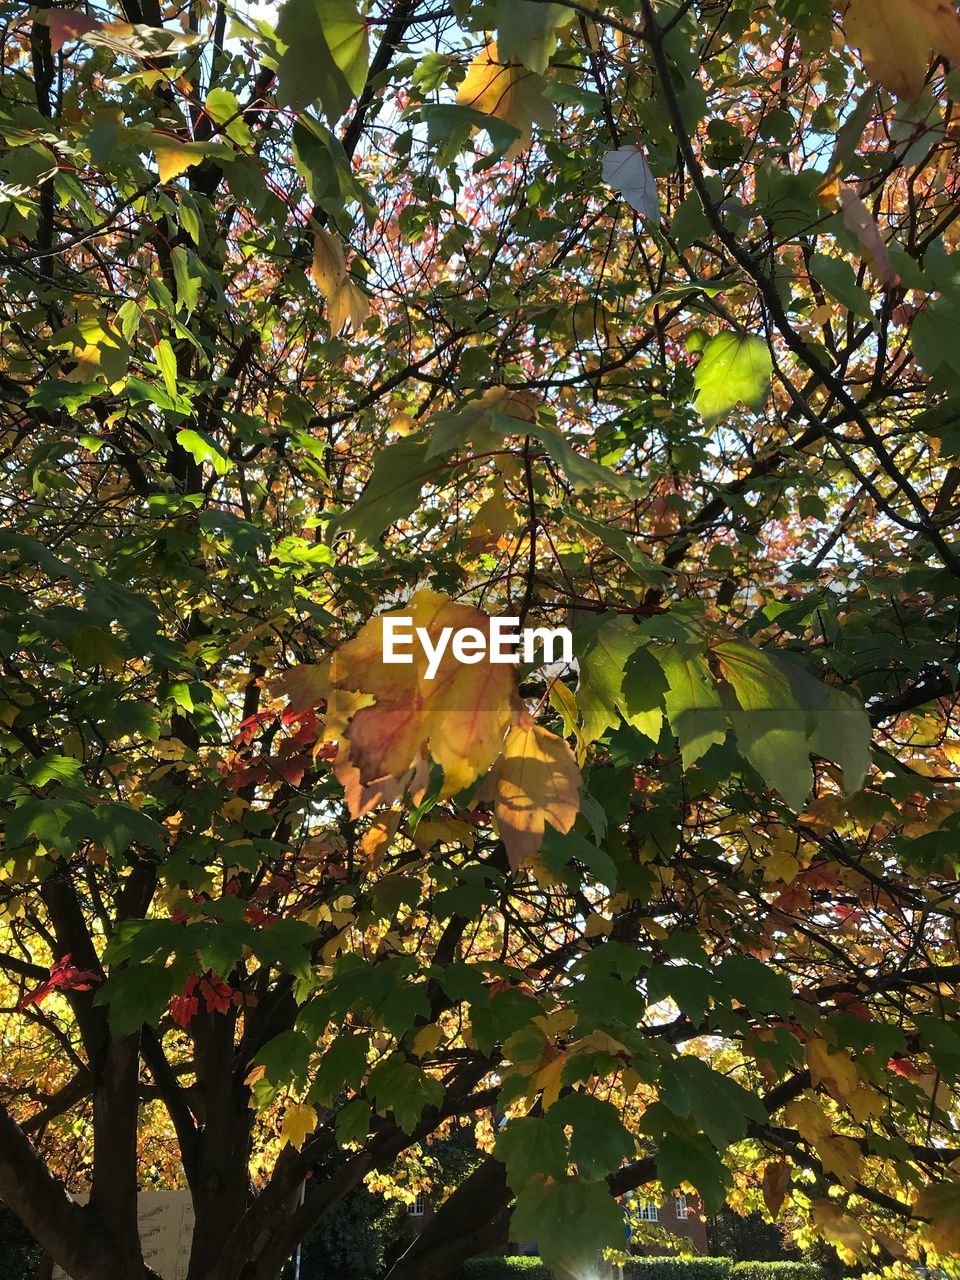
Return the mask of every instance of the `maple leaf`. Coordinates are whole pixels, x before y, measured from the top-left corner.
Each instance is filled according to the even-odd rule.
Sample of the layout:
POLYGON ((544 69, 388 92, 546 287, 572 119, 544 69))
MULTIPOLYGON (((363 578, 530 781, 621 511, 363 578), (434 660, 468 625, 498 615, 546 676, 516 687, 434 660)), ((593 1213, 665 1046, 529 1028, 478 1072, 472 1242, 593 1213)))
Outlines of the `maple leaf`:
POLYGON ((479 610, 429 590, 421 590, 403 607, 370 620, 357 636, 336 650, 331 663, 331 694, 327 736, 340 735, 340 745, 335 770, 344 786, 354 818, 371 808, 371 790, 389 803, 424 764, 424 747, 444 772, 443 795, 452 795, 474 782, 497 758, 510 717, 515 681, 510 665, 490 663, 487 658, 470 665, 459 662, 448 646, 432 679, 426 679, 427 659, 423 645, 414 645, 411 664, 384 664, 384 619, 407 617, 436 644, 444 628, 472 628, 489 636, 489 618, 479 610), (373 699, 373 704, 350 710, 347 718, 338 704, 340 690, 350 699, 357 694, 373 699))
POLYGON ((103 29, 101 23, 80 12, 56 8, 47 10, 38 10, 36 14, 37 20, 45 22, 49 28, 51 52, 57 55, 68 41, 78 40, 90 32, 103 29))
POLYGON ((845 29, 849 40, 861 49, 868 72, 886 88, 901 98, 916 100, 923 92, 932 53, 943 54, 955 62, 960 60, 960 17, 952 0, 851 0, 845 19, 845 29))
POLYGON ((349 319, 353 331, 357 330, 371 312, 368 298, 347 273, 342 243, 336 235, 319 228, 314 228, 314 251, 310 274, 328 303, 328 317, 332 332, 339 333, 349 319))
POLYGON ((522 711, 506 738, 503 754, 492 773, 490 782, 499 829, 511 866, 515 869, 541 848, 546 822, 564 835, 572 829, 580 807, 579 793, 581 774, 572 751, 564 739, 537 725, 526 711, 522 711))
POLYGON ((812 1096, 808 1095, 793 1101, 785 1110, 785 1121, 797 1129, 805 1141, 813 1147, 826 1169, 832 1173, 845 1185, 852 1185, 857 1181, 862 1161, 860 1150, 853 1140, 836 1134, 831 1120, 812 1096))
POLYGON ((856 1066, 847 1050, 843 1049, 832 1051, 826 1041, 818 1038, 807 1042, 806 1055, 814 1085, 822 1085, 837 1101, 844 1102, 859 1088, 860 1080, 856 1066))
POLYGON ((473 60, 456 96, 458 104, 498 118, 519 131, 520 137, 505 154, 510 160, 531 144, 533 123, 548 124, 553 118, 552 110, 543 96, 543 79, 520 64, 499 61, 496 41, 491 41, 473 60))
POLYGON ((50 977, 33 991, 24 996, 17 1006, 21 1010, 33 1005, 39 1007, 49 995, 57 991, 73 990, 88 991, 92 989, 93 984, 100 981, 100 975, 94 971, 77 969, 72 963, 72 955, 68 952, 50 968, 50 977))
POLYGON ((188 169, 203 163, 207 156, 207 149, 201 144, 179 142, 156 132, 153 136, 153 148, 155 152, 158 172, 161 183, 167 183, 184 173, 188 169))
POLYGON ((945 1259, 960 1255, 960 1181, 951 1181, 932 1185, 923 1191, 916 1200, 913 1210, 916 1216, 928 1219, 927 1236, 939 1255, 945 1259))
POLYGON ((762 1185, 763 1199, 772 1219, 776 1219, 784 1203, 791 1178, 791 1166, 787 1161, 782 1160, 768 1163, 763 1172, 762 1185))
POLYGON ((870 1238, 854 1219, 844 1214, 838 1205, 829 1200, 822 1199, 811 1202, 811 1211, 814 1224, 819 1232, 829 1241, 840 1246, 851 1261, 858 1255, 868 1251, 871 1243, 870 1238))
POLYGON ((869 258, 878 281, 884 289, 894 289, 901 281, 893 266, 879 226, 867 207, 850 186, 843 186, 840 191, 842 218, 845 226, 856 235, 862 247, 869 258))
POLYGON ((634 146, 626 146, 607 153, 603 158, 602 169, 604 181, 622 195, 630 206, 655 225, 659 224, 660 214, 657 185, 645 155, 641 148, 634 146))
POLYGON ((199 998, 197 994, 197 988, 199 980, 198 975, 190 975, 186 980, 182 992, 170 1001, 170 1015, 177 1024, 186 1029, 199 1011, 199 998))
POLYGON ((288 1143, 294 1146, 297 1150, 301 1150, 308 1135, 315 1130, 318 1120, 317 1113, 313 1107, 305 1103, 295 1103, 288 1106, 285 1111, 280 1136, 283 1143, 288 1143))

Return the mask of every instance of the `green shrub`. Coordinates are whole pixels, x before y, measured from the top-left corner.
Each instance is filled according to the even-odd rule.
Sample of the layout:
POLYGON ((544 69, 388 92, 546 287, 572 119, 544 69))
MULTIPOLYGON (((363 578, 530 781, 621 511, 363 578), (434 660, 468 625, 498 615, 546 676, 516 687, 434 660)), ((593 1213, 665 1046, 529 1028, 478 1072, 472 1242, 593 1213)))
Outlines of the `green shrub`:
POLYGON ((539 1257, 516 1256, 512 1257, 484 1257, 471 1259, 463 1265, 457 1276, 457 1280, 553 1280, 552 1272, 545 1266, 539 1257))
MULTIPOLYGON (((707 1257, 685 1258, 667 1256, 634 1258, 624 1265, 624 1280, 730 1280, 735 1265, 732 1259, 724 1257, 707 1257)), ((743 1280, 759 1280, 759 1277, 744 1277, 743 1280)))
POLYGON ((732 1280, 827 1280, 827 1271, 817 1263, 800 1261, 781 1261, 759 1262, 748 1261, 736 1264, 733 1269, 732 1280))

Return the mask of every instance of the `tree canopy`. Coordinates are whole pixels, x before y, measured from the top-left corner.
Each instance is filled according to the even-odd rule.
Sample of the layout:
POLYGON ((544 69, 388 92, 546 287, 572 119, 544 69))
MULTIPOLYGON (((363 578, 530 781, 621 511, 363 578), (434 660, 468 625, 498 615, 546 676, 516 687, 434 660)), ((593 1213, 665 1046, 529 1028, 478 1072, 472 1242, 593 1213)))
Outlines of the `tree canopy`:
POLYGON ((559 1280, 588 1280, 603 1250, 623 1248, 631 1197, 695 1191, 706 1210, 762 1211, 868 1271, 957 1266, 960 1255, 960 793, 960 537, 959 13, 948 0, 293 0, 251 11, 219 0, 93 0, 78 8, 4 6, 0 131, 0 395, 3 405, 0 554, 3 1058, 0 1068, 0 1196, 74 1280, 149 1280, 136 1227, 137 1188, 187 1186, 197 1214, 189 1280, 274 1280, 299 1241, 353 1189, 404 1165, 407 1195, 431 1140, 473 1125, 485 1154, 389 1273, 389 1280, 446 1280, 465 1258, 508 1242, 537 1243, 559 1280), (382 664, 384 616, 408 614, 429 634, 502 616, 573 631, 575 661, 523 666, 382 664))

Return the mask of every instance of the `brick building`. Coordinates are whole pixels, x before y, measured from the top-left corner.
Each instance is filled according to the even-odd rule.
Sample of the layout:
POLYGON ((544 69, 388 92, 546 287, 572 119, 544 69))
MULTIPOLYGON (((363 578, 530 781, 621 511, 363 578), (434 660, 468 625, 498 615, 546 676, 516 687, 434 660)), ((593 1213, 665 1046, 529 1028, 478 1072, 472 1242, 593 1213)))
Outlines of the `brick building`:
MULTIPOLYGON (((641 1207, 640 1215, 644 1221, 660 1226, 664 1231, 689 1241, 698 1253, 705 1254, 709 1252, 706 1224, 699 1201, 695 1196, 678 1195, 667 1198, 660 1206, 649 1201, 641 1207)), ((655 1254, 663 1252, 660 1246, 638 1247, 633 1251, 639 1253, 655 1254)))

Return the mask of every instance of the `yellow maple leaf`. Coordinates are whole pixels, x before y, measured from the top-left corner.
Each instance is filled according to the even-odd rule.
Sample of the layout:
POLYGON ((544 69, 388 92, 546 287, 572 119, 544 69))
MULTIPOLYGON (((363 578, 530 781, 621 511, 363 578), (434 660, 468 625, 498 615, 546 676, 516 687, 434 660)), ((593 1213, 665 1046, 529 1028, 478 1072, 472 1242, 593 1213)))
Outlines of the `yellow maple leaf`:
POLYGON ((516 510, 506 502, 504 484, 497 485, 494 492, 478 509, 469 527, 469 536, 465 545, 469 551, 476 554, 495 550, 504 544, 507 535, 513 533, 518 527, 520 522, 516 510))
POLYGON ((793 853, 783 849, 778 849, 773 852, 763 864, 763 876, 765 882, 781 881, 789 885, 793 883, 799 873, 800 865, 793 853))
POLYGON ((314 249, 311 271, 312 277, 328 302, 328 318, 333 333, 339 333, 348 321, 355 332, 371 312, 369 301, 360 287, 352 280, 347 272, 342 244, 337 236, 320 228, 314 228, 314 249))
POLYGON ((852 1185, 858 1180, 862 1159, 860 1149, 852 1139, 836 1134, 833 1123, 812 1095, 807 1095, 792 1102, 785 1110, 785 1120, 800 1132, 801 1136, 814 1150, 826 1169, 845 1185, 852 1185))
POLYGON ((845 1260, 852 1263, 858 1255, 868 1253, 871 1243, 870 1237, 854 1220, 843 1213, 837 1204, 829 1200, 822 1199, 811 1202, 811 1211, 814 1224, 819 1232, 829 1241, 840 1246, 845 1260))
POLYGON ((806 1046, 806 1056, 813 1084, 821 1086, 839 1102, 846 1102, 850 1095, 856 1091, 860 1084, 859 1072, 847 1049, 832 1050, 825 1040, 816 1038, 809 1041, 806 1046))
POLYGON ((503 753, 491 776, 496 818, 511 866, 516 870, 530 855, 540 850, 547 822, 563 835, 570 831, 579 813, 581 774, 572 751, 565 740, 537 725, 524 710, 507 735, 503 753))
POLYGON ((307 1103, 295 1103, 288 1106, 285 1111, 280 1136, 283 1143, 289 1143, 300 1150, 309 1134, 313 1132, 318 1122, 318 1117, 314 1108, 307 1103))
POLYGON ((875 276, 884 289, 893 289, 900 283, 900 278, 893 265, 879 225, 865 204, 851 187, 845 185, 840 188, 840 201, 844 225, 856 235, 870 262, 875 276))
POLYGON ((343 721, 337 707, 340 692, 372 698, 373 703, 354 712, 342 727, 335 770, 345 788, 353 817, 370 804, 370 788, 389 795, 402 787, 424 763, 424 743, 431 758, 444 769, 443 796, 450 796, 476 781, 497 759, 510 718, 515 679, 510 665, 491 663, 486 656, 472 665, 459 662, 448 645, 431 680, 427 678, 428 662, 423 644, 414 645, 411 664, 384 664, 384 622, 391 618, 406 617, 436 645, 444 627, 457 631, 472 628, 489 637, 489 618, 479 610, 427 589, 418 591, 407 605, 370 620, 356 637, 336 650, 331 665, 330 719, 343 721))
POLYGON ((159 134, 153 134, 153 147, 155 152, 158 172, 161 183, 170 182, 190 168, 202 163, 206 156, 206 149, 200 144, 179 142, 159 134))
POLYGON ((506 151, 507 158, 512 158, 530 145, 533 123, 549 124, 553 117, 552 110, 543 95, 543 78, 517 63, 499 61, 496 42, 492 40, 473 60, 456 96, 458 104, 498 118, 519 131, 521 137, 506 151))
POLYGON ((329 300, 347 273, 342 243, 338 236, 319 228, 314 228, 314 248, 311 269, 312 278, 325 297, 329 300))
POLYGON ((411 1051, 415 1057, 421 1058, 436 1049, 443 1037, 443 1033, 440 1027, 435 1024, 428 1024, 417 1032, 411 1044, 411 1051))
POLYGON ((394 810, 373 820, 371 824, 359 842, 359 849, 367 861, 366 870, 374 871, 380 868, 390 844, 397 831, 401 815, 399 811, 394 810))
POLYGON ((847 39, 861 49, 867 69, 872 77, 900 98, 916 100, 923 91, 928 67, 932 53, 947 55, 953 62, 960 60, 960 18, 953 0, 851 0, 844 20, 847 39))
POLYGON ((561 1052, 536 1072, 532 1078, 528 1098, 533 1099, 538 1091, 541 1093, 541 1103, 544 1111, 548 1110, 558 1098, 562 1087, 562 1077, 563 1071, 569 1057, 569 1052, 561 1052))
POLYGON ((927 1236, 939 1255, 944 1259, 957 1257, 960 1253, 960 1181, 951 1181, 930 1186, 921 1193, 915 1202, 914 1211, 916 1216, 928 1219, 927 1236))

